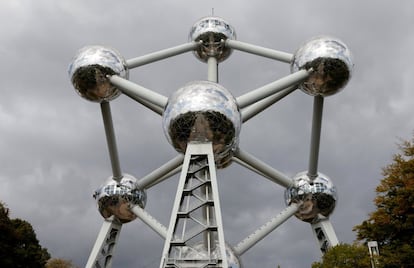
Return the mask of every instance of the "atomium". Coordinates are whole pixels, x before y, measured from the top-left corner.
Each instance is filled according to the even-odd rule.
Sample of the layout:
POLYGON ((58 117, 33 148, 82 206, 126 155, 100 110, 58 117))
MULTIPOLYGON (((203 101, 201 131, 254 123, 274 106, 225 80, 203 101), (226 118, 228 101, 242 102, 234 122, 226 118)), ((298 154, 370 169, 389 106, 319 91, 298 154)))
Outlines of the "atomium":
POLYGON ((169 99, 163 115, 163 126, 164 132, 168 140, 178 152, 185 153, 188 142, 212 142, 215 159, 218 168, 224 167, 229 164, 234 152, 237 148, 238 144, 241 125, 241 116, 235 99, 231 93, 219 84, 207 81, 195 81, 184 86, 173 93, 169 99))
POLYGON ((114 215, 121 223, 126 223, 136 219, 136 215, 131 212, 130 207, 138 204, 141 208, 145 208, 147 196, 145 191, 138 188, 137 183, 137 179, 128 174, 124 174, 121 180, 118 182, 111 177, 98 189, 95 191, 94 196, 97 202, 100 214, 106 219, 114 215))
POLYGON ((300 85, 301 89, 308 94, 314 96, 318 95, 325 96, 333 95, 341 90, 348 82, 352 74, 353 68, 352 57, 349 49, 343 42, 336 38, 325 36, 320 36, 310 40, 301 46, 294 54, 294 58, 291 64, 291 71, 292 73, 302 69, 311 70, 312 73, 308 79, 300 85))
POLYGON ((236 268, 243 267, 240 258, 244 253, 293 215, 310 224, 322 251, 339 243, 329 219, 337 202, 336 188, 328 177, 318 172, 319 145, 324 97, 332 95, 343 89, 352 76, 353 66, 351 54, 346 45, 336 38, 323 36, 312 39, 298 48, 294 55, 237 41, 234 28, 223 19, 216 17, 205 17, 196 22, 190 30, 188 43, 126 61, 116 50, 101 46, 89 46, 79 50, 69 66, 69 77, 78 95, 90 101, 100 103, 113 175, 94 194, 100 213, 105 219, 97 240, 86 265, 87 268, 105 267, 110 268, 113 252, 122 224, 127 223, 138 217, 165 240, 159 268, 178 267, 207 267, 236 268), (258 114, 298 88, 314 98, 309 169, 312 174, 318 174, 315 178, 306 172, 299 173, 292 179, 239 148, 239 139, 242 123, 258 114), (233 247, 226 244, 220 206, 219 189, 215 169, 228 167, 233 161, 286 188, 285 193, 286 208, 233 247), (167 140, 179 154, 155 170, 138 180, 132 176, 121 172, 109 102, 123 93, 162 116, 162 127, 167 140), (218 83, 218 64, 230 56, 234 48, 243 51, 290 64, 291 75, 256 89, 236 98, 230 92, 218 83), (201 61, 208 64, 207 81, 197 81, 191 82, 173 92, 169 98, 128 81, 129 69, 191 51, 201 61), (169 226, 165 226, 144 210, 147 198, 146 190, 181 172, 169 226))
POLYGON ((88 46, 79 50, 76 56, 72 60, 72 62, 69 66, 69 76, 74 87, 79 95, 87 100, 95 102, 110 101, 118 97, 121 93, 117 88, 110 83, 107 77, 109 75, 118 75, 124 78, 128 78, 128 70, 124 59, 116 50, 103 46, 88 46))
POLYGON ((312 180, 307 174, 307 172, 300 172, 293 179, 294 185, 285 190, 285 201, 287 205, 291 205, 293 203, 301 203, 299 209, 295 215, 298 218, 303 221, 314 223, 322 218, 319 216, 328 217, 333 211, 337 201, 337 192, 335 187, 329 178, 325 175, 319 173, 317 177, 312 180))
POLYGON ((189 41, 202 42, 202 43, 194 52, 195 56, 200 60, 207 63, 208 58, 212 57, 216 58, 218 62, 222 62, 230 56, 232 49, 225 47, 223 40, 224 41, 228 39, 232 40, 236 39, 236 34, 234 28, 227 22, 221 18, 217 17, 205 17, 196 22, 191 29, 189 36, 189 41))

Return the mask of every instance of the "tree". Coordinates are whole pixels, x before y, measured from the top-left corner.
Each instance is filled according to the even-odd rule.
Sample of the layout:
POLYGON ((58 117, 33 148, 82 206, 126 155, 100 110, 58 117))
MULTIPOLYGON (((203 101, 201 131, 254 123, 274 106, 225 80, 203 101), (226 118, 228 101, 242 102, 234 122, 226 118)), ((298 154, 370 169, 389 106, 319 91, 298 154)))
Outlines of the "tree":
POLYGON ((329 249, 323 256, 321 262, 315 262, 312 264, 312 268, 365 268, 370 267, 370 259, 368 249, 367 247, 359 244, 352 244, 354 245, 346 244, 340 244, 336 246, 329 249))
POLYGON ((357 232, 357 239, 361 241, 367 242, 371 240, 378 242, 380 250, 380 265, 387 268, 398 267, 414 267, 414 166, 414 138, 410 141, 403 141, 399 147, 401 153, 395 154, 392 163, 383 169, 383 178, 376 189, 377 197, 373 200, 376 206, 376 210, 369 214, 369 218, 353 228, 357 232))
POLYGON ((9 209, 7 208, 0 202, 0 267, 9 268, 43 268, 50 257, 47 249, 41 247, 34 231, 31 225, 26 221, 19 219, 9 219, 9 209))
POLYGON ((75 267, 71 261, 63 259, 57 258, 51 258, 53 259, 49 259, 45 267, 46 268, 75 268, 75 267))

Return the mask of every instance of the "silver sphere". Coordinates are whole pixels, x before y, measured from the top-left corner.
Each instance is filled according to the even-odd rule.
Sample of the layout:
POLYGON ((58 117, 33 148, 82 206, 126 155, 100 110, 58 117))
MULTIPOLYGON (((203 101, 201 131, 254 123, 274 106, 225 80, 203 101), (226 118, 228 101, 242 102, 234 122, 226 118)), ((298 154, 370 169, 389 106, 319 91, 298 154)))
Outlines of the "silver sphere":
POLYGON ((113 100, 122 93, 108 81, 107 75, 118 75, 124 78, 128 79, 128 71, 125 59, 116 51, 110 48, 102 46, 88 46, 79 50, 69 66, 69 76, 72 83, 78 94, 89 101, 98 102, 113 100))
POLYGON ((190 31, 189 37, 189 41, 194 41, 198 42, 202 41, 202 43, 194 52, 195 56, 203 62, 207 62, 209 57, 215 57, 218 62, 222 62, 230 56, 232 49, 226 47, 223 41, 228 40, 226 39, 235 40, 236 38, 236 34, 234 29, 231 25, 221 18, 217 17, 205 17, 196 22, 193 26, 190 31))
POLYGON ((332 37, 322 36, 310 40, 303 45, 295 52, 293 60, 291 64, 291 73, 304 69, 308 70, 312 69, 312 73, 308 79, 299 86, 306 93, 313 96, 319 95, 324 96, 332 95, 343 89, 349 80, 352 74, 353 66, 351 53, 347 46, 340 40, 332 37))
MULTIPOLYGON (((183 258, 207 260, 219 258, 221 257, 219 244, 217 240, 214 251, 209 254, 205 247, 203 242, 196 243, 194 246, 189 246, 183 249, 182 254, 183 258)), ((228 264, 228 268, 242 268, 243 266, 241 261, 232 248, 225 242, 227 260, 228 264)))
POLYGON ((163 114, 163 126, 164 132, 169 142, 178 152, 185 153, 186 149, 188 143, 193 141, 198 142, 212 142, 217 168, 223 168, 229 164, 233 154, 238 146, 239 136, 241 125, 241 116, 235 99, 231 93, 220 85, 216 83, 205 81, 197 81, 188 84, 175 92, 169 99, 163 114))
POLYGON ((118 182, 114 180, 110 177, 99 189, 97 189, 93 195, 97 202, 100 214, 106 219, 113 215, 122 223, 126 223, 135 219, 136 215, 130 210, 130 206, 138 205, 142 208, 145 208, 147 196, 145 191, 138 188, 137 185, 137 179, 128 174, 124 174, 122 179, 118 182))
POLYGON ((307 174, 307 172, 300 172, 293 178, 294 182, 294 185, 285 190, 285 200, 287 205, 291 205, 293 203, 303 202, 295 216, 303 221, 314 223, 322 218, 319 216, 328 217, 332 213, 335 207, 337 199, 337 192, 335 187, 329 178, 325 175, 319 173, 317 177, 312 181, 307 174))

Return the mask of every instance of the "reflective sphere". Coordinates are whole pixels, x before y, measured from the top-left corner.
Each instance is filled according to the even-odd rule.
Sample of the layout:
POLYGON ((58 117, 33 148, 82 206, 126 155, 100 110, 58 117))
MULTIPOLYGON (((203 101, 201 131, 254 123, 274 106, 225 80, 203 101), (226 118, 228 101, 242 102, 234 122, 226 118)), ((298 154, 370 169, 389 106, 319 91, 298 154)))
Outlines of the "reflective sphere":
POLYGON ((119 96, 121 92, 109 82, 107 75, 118 75, 124 78, 128 79, 128 71, 125 60, 117 51, 103 46, 88 46, 79 50, 69 66, 69 76, 74 87, 80 96, 88 100, 95 102, 109 101, 119 96))
POLYGON ((185 153, 188 142, 212 142, 217 167, 221 168, 226 166, 230 163, 233 153, 237 149, 241 124, 241 116, 235 99, 231 93, 220 85, 212 82, 204 81, 197 81, 188 84, 175 92, 169 99, 163 115, 163 126, 164 132, 168 140, 178 152, 185 153))
POLYGON ((126 223, 134 220, 136 216, 130 209, 130 205, 138 205, 142 208, 145 208, 147 196, 145 191, 138 188, 137 185, 137 179, 130 175, 125 174, 119 183, 110 177, 99 189, 97 189, 93 195, 97 202, 100 214, 106 219, 113 215, 122 223, 126 223))
MULTIPOLYGON (((211 254, 211 256, 210 257, 202 241, 193 246, 185 248, 184 249, 182 253, 183 254, 183 258, 198 259, 207 259, 207 260, 211 258, 213 259, 218 258, 221 256, 218 243, 217 241, 216 246, 214 250, 211 254)), ((228 265, 229 268, 242 268, 243 266, 239 258, 234 252, 232 248, 226 243, 226 253, 227 257, 228 265)))
POLYGON ((302 69, 308 70, 312 69, 313 71, 308 79, 300 85, 301 89, 308 94, 314 96, 318 95, 325 96, 333 95, 341 90, 348 82, 352 74, 353 66, 351 53, 347 46, 339 40, 335 38, 324 36, 312 39, 304 44, 295 52, 291 67, 291 71, 292 73, 302 69))
POLYGON ((221 18, 217 17, 205 17, 196 22, 191 29, 189 36, 189 41, 195 41, 197 42, 202 41, 202 43, 194 52, 195 56, 203 62, 207 62, 209 57, 215 57, 219 62, 223 61, 229 57, 232 51, 233 50, 225 46, 223 40, 231 39, 232 40, 236 39, 236 34, 234 29, 231 25, 221 18))
POLYGON ((295 185, 285 190, 285 200, 287 205, 301 201, 303 202, 295 216, 303 221, 312 223, 316 222, 321 218, 317 215, 321 215, 324 217, 328 217, 333 211, 335 207, 337 199, 337 192, 335 187, 329 178, 321 173, 312 181, 307 174, 307 172, 300 172, 294 178, 294 184, 295 185))

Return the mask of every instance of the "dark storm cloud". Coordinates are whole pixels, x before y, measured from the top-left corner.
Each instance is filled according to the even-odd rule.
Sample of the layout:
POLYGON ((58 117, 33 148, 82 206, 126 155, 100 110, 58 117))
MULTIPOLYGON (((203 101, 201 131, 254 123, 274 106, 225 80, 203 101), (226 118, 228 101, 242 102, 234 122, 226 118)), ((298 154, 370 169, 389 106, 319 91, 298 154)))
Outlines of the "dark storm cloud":
MULTIPOLYGON (((390 162, 399 138, 407 139, 411 136, 414 123, 412 103, 414 99, 412 57, 409 52, 414 45, 414 38, 409 26, 413 24, 414 10, 411 1, 390 2, 386 1, 297 1, 287 3, 283 1, 207 1, 86 1, 34 1, 17 0, 1 2, 0 7, 1 64, 0 97, 0 197, 11 209, 13 217, 20 217, 32 223, 42 244, 56 257, 71 259, 80 267, 85 264, 102 222, 91 197, 92 193, 111 173, 99 105, 82 99, 74 92, 67 76, 67 66, 78 49, 85 45, 98 44, 109 45, 119 50, 127 59, 187 42, 187 35, 192 24, 201 17, 214 13, 226 19, 235 27, 239 40, 292 53, 306 40, 316 35, 329 34, 340 38, 349 46, 354 55, 355 71, 347 87, 339 94, 325 99, 319 170, 332 178, 339 191, 339 203, 331 219, 340 240, 349 243, 356 238, 351 228, 362 221, 373 208, 374 189, 381 177, 381 168, 390 162)), ((307 169, 312 109, 312 97, 297 91, 242 126, 240 147, 290 176, 307 169)), ((281 187, 233 163, 227 170, 218 171, 226 238, 231 245, 235 244, 276 215, 285 207, 281 187)), ((162 132, 161 117, 140 106, 124 95, 111 103, 121 162, 122 170, 140 178, 175 156, 175 152, 167 142, 162 132)), ((245 267, 308 267, 321 256, 309 225, 292 218, 243 256, 245 267)), ((232 56, 220 66, 220 82, 237 96, 289 74, 289 65, 235 51, 232 56)), ((131 71, 131 80, 167 96, 189 81, 207 78, 206 66, 189 53, 131 71)), ((164 242, 139 220, 124 226, 114 260, 114 267, 157 267, 164 242)), ((176 177, 149 190, 147 210, 164 224, 168 223, 178 181, 176 177)))

